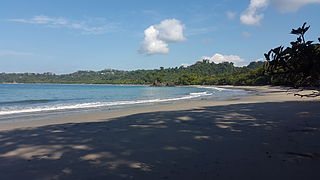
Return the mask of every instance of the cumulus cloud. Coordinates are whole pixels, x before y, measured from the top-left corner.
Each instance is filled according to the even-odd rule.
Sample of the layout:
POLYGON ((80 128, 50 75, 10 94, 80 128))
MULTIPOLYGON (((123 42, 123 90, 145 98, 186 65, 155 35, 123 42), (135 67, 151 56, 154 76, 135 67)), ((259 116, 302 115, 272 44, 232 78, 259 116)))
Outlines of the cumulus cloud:
POLYGON ((266 61, 266 59, 264 58, 259 58, 254 61, 255 62, 262 61, 266 61))
POLYGON ((246 64, 246 61, 239 56, 235 55, 224 55, 217 53, 215 54, 214 55, 210 57, 211 56, 202 56, 201 60, 209 60, 210 62, 219 63, 226 62, 230 62, 234 63, 235 66, 242 66, 246 64))
POLYGON ((160 32, 159 35, 159 39, 170 42, 177 42, 185 40, 185 38, 183 34, 184 27, 179 20, 173 19, 163 20, 160 24, 154 26, 160 32))
POLYGON ((269 2, 269 0, 250 0, 250 3, 247 9, 241 14, 240 19, 243 24, 250 25, 259 25, 264 16, 263 14, 259 14, 258 11, 259 10, 268 6, 269 2))
POLYGON ((152 54, 166 54, 169 52, 168 45, 167 43, 162 40, 159 39, 159 30, 158 30, 153 26, 151 26, 144 31, 145 38, 141 46, 142 46, 141 53, 152 54))
POLYGON ((190 64, 186 63, 182 63, 180 67, 185 67, 185 68, 190 66, 190 64))
POLYGON ((313 4, 320 4, 320 0, 250 0, 250 3, 246 10, 242 13, 240 17, 240 21, 244 24, 249 25, 259 25, 261 21, 264 17, 264 13, 259 13, 257 12, 269 6, 269 4, 273 4, 271 5, 280 12, 285 13, 297 11, 297 10, 306 5, 313 4))
POLYGON ((184 26, 179 20, 173 19, 166 19, 168 20, 164 20, 159 24, 150 26, 145 30, 144 31, 144 40, 141 44, 140 50, 139 51, 140 53, 149 55, 156 54, 166 54, 169 52, 168 43, 178 42, 183 41, 186 39, 183 32, 185 27, 184 26))
POLYGON ((81 21, 75 21, 60 17, 50 17, 42 15, 37 15, 39 16, 34 16, 30 18, 28 18, 8 19, 8 21, 20 23, 34 24, 39 25, 44 25, 47 27, 52 27, 54 28, 63 27, 76 30, 80 30, 83 34, 102 34, 106 33, 110 31, 114 28, 114 26, 103 21, 101 21, 101 18, 89 18, 85 20, 81 21), (94 24, 96 25, 91 25, 94 24))
POLYGON ((229 11, 225 14, 227 15, 228 19, 232 20, 236 18, 237 14, 236 12, 229 11))
POLYGON ((320 0, 272 0, 272 5, 279 11, 283 13, 292 12, 297 10, 306 5, 316 3, 320 3, 320 0))

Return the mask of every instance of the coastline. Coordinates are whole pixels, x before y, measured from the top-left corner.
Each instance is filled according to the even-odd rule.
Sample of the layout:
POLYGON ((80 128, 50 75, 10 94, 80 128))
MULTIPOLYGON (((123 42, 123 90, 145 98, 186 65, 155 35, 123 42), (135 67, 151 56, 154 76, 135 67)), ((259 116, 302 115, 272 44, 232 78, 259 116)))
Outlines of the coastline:
MULTIPOLYGON (((1 124, 0 139, 0 177, 4 179, 112 179, 116 180, 131 179, 147 180, 152 179, 182 179, 186 180, 203 179, 298 179, 319 179, 320 153, 319 139, 320 135, 320 101, 319 97, 313 98, 301 98, 288 93, 286 88, 265 86, 261 87, 240 87, 254 92, 249 96, 242 97, 221 101, 215 101, 208 99, 204 99, 146 106, 111 112, 94 112, 58 115, 39 120, 24 122, 15 122, 7 124, 1 124)), ((238 87, 218 86, 222 88, 240 88, 238 87)))
POLYGON ((48 85, 116 85, 123 86, 121 85, 130 86, 149 86, 152 84, 103 84, 99 83, 95 84, 85 83, 0 83, 1 84, 7 85, 16 84, 33 84, 48 85))
POLYGON ((114 111, 120 109, 124 109, 133 108, 141 106, 147 106, 157 104, 169 103, 175 101, 180 101, 188 99, 194 99, 206 96, 211 97, 212 99, 238 95, 240 96, 248 94, 244 91, 232 93, 234 91, 229 91, 222 92, 222 96, 220 95, 221 89, 200 87, 194 87, 190 86, 186 87, 174 87, 172 90, 171 87, 160 88, 156 87, 138 86, 133 87, 136 92, 131 94, 126 90, 134 92, 129 87, 133 86, 111 85, 100 85, 104 88, 94 85, 69 85, 59 85, 51 87, 47 85, 43 86, 38 84, 33 86, 29 84, 25 86, 13 86, 9 88, 4 87, 4 94, 8 94, 1 101, 0 116, 0 124, 6 121, 12 120, 17 121, 21 120, 25 121, 33 118, 37 120, 40 116, 47 117, 57 114, 65 114, 80 113, 90 111, 114 111), (10 94, 19 93, 27 98, 10 96, 10 94), (21 94, 19 88, 27 90, 25 94, 21 94), (95 95, 90 88, 96 89, 95 95), (122 92, 123 91, 124 96, 116 92, 122 92), (42 93, 47 91, 48 96, 42 93), (116 91, 112 91, 112 89, 117 89, 116 91))
MULTIPOLYGON (((142 105, 124 109, 117 109, 113 111, 94 111, 96 110, 81 112, 81 111, 58 114, 43 116, 35 118, 37 120, 32 120, 32 118, 28 117, 29 121, 18 121, 12 120, 1 122, 0 131, 11 130, 19 128, 32 128, 49 125, 70 123, 98 122, 102 119, 109 119, 132 115, 134 114, 154 112, 161 111, 173 111, 195 109, 210 106, 216 106, 249 103, 281 102, 294 101, 319 101, 320 97, 312 98, 302 98, 292 95, 292 93, 288 93, 286 87, 258 86, 231 86, 227 85, 223 86, 205 86, 195 85, 189 87, 213 87, 229 89, 239 89, 249 91, 249 96, 231 97, 231 99, 221 100, 215 100, 203 98, 199 100, 184 100, 161 103, 154 104, 150 106, 142 105)), ((307 93, 312 92, 309 90, 304 92, 307 93)))

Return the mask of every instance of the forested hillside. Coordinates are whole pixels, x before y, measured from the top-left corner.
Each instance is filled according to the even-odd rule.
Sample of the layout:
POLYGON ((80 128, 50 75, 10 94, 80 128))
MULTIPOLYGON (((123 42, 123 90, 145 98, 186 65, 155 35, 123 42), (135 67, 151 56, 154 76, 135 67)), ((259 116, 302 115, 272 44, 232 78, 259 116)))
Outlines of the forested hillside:
POLYGON ((80 71, 69 74, 58 75, 51 73, 44 73, 40 74, 36 73, 0 73, 0 83, 77 83, 100 84, 151 84, 156 81, 161 83, 163 85, 180 85, 203 84, 211 85, 216 84, 229 84, 242 85, 246 84, 259 85, 268 83, 268 78, 256 78, 264 74, 263 69, 264 62, 251 62, 248 66, 240 67, 235 67, 232 63, 226 62, 218 64, 205 60, 204 60, 187 67, 182 66, 173 68, 166 68, 160 67, 159 69, 149 70, 143 70, 125 71, 109 69, 98 71, 80 71))
MULTIPOLYGON (((80 71, 69 74, 58 75, 51 73, 44 73, 40 74, 34 73, 0 73, 0 83, 75 83, 98 84, 151 84, 159 86, 190 85, 284 85, 296 87, 320 87, 320 44, 305 40, 305 34, 311 26, 306 26, 305 22, 303 26, 292 30, 290 34, 298 35, 296 41, 290 42, 291 46, 286 48, 282 46, 272 49, 265 55, 267 62, 252 62, 247 66, 239 67, 235 67, 233 63, 225 62, 217 64, 205 59, 187 67, 163 68, 151 70, 143 70, 125 71, 109 69, 98 71, 80 71)), ((320 38, 317 40, 320 42, 320 38)))

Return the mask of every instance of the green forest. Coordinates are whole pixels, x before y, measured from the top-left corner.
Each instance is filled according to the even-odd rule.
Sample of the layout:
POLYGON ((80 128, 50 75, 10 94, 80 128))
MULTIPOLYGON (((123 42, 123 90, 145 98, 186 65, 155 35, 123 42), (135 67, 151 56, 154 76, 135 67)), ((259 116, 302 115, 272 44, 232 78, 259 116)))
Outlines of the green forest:
POLYGON ((265 62, 251 62, 248 66, 240 67, 236 67, 231 63, 227 62, 216 64, 207 60, 202 60, 190 66, 186 67, 165 68, 161 67, 159 69, 149 70, 143 70, 125 71, 109 69, 98 71, 79 71, 74 73, 58 75, 51 73, 9 73, 11 74, 3 73, 0 74, 0 83, 65 83, 104 84, 148 84, 150 85, 156 82, 160 85, 168 86, 179 85, 208 85, 223 84, 246 85, 248 84, 253 85, 259 85, 268 84, 270 79, 269 76, 265 76, 264 68, 265 62))
POLYGON ((298 36, 297 40, 290 43, 291 47, 285 48, 282 46, 272 49, 264 55, 267 61, 251 62, 249 65, 241 67, 235 67, 233 63, 225 62, 217 64, 206 59, 199 61, 194 64, 187 67, 162 68, 151 70, 141 70, 125 71, 121 70, 107 69, 100 71, 80 71, 68 74, 57 75, 53 73, 0 73, 0 83, 51 83, 82 84, 143 84, 161 86, 190 85, 284 85, 296 87, 308 87, 306 86, 320 87, 320 44, 305 40, 305 34, 309 29, 304 22, 303 26, 292 30, 291 34, 298 36))

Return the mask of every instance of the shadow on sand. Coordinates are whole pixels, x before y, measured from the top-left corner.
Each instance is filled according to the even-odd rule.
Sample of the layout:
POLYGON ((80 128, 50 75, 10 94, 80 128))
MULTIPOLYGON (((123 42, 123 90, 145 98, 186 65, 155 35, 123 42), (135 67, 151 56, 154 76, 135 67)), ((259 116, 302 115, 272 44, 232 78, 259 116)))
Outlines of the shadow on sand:
POLYGON ((194 179, 316 179, 320 179, 319 169, 320 165, 320 114, 318 102, 282 102, 278 103, 260 103, 207 107, 193 110, 143 113, 100 122, 53 125, 41 127, 0 132, 0 179, 121 179, 194 179))

